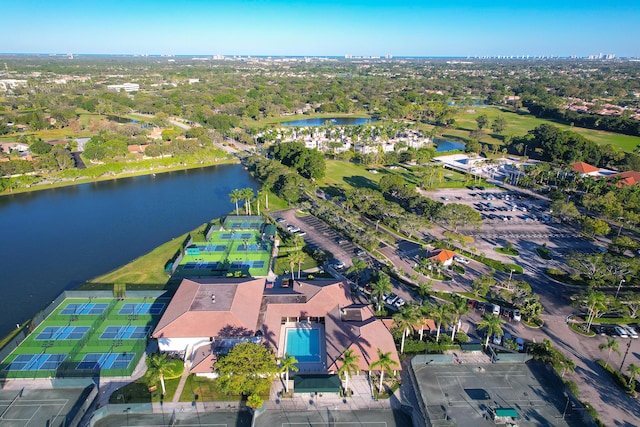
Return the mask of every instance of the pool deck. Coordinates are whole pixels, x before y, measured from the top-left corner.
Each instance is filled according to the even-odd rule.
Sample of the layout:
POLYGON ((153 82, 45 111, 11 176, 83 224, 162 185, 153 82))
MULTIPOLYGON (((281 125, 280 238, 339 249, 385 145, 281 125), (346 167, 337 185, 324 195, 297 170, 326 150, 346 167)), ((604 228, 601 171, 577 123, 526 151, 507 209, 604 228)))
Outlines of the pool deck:
POLYGON ((286 342, 288 334, 283 332, 289 329, 316 329, 320 330, 319 343, 320 362, 299 362, 295 365, 299 368, 299 373, 326 373, 326 342, 324 324, 313 322, 287 322, 280 327, 282 327, 282 331, 280 335, 279 349, 282 354, 278 354, 278 357, 284 357, 286 352, 286 342))

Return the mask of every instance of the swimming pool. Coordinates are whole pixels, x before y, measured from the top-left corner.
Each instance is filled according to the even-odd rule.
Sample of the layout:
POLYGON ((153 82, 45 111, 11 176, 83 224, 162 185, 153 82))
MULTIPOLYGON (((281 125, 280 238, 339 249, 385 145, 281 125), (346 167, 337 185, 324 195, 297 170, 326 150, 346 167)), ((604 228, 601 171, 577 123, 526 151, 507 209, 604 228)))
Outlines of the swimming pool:
POLYGON ((286 353, 295 357, 298 361, 303 363, 308 362, 321 362, 320 347, 320 329, 298 328, 287 328, 286 343, 286 353))

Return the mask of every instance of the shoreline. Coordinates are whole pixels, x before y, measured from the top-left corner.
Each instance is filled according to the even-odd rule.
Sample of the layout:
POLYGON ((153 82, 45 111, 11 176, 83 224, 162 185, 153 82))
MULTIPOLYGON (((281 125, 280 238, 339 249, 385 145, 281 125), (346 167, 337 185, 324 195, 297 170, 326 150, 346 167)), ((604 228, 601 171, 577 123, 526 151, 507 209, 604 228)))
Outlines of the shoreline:
POLYGON ((142 170, 133 172, 128 172, 112 175, 105 175, 95 178, 82 178, 71 181, 65 181, 53 184, 37 184, 29 187, 16 189, 9 192, 0 192, 0 197, 2 197, 39 191, 66 187, 83 184, 114 180, 125 178, 158 174, 193 169, 202 168, 226 164, 239 164, 241 160, 237 159, 224 159, 209 163, 190 164, 185 166, 174 166, 163 168, 142 170))

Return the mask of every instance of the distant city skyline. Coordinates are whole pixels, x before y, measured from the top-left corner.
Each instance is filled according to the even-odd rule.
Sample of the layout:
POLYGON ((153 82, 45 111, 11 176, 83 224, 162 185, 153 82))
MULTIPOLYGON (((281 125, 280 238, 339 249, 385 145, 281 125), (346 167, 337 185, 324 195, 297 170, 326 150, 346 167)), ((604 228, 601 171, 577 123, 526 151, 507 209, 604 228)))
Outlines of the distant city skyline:
POLYGON ((459 0, 455 2, 442 1, 436 4, 427 0, 366 1, 360 0, 291 1, 277 0, 186 0, 178 2, 140 0, 134 3, 117 0, 110 2, 84 2, 76 0, 43 3, 27 0, 3 5, 4 22, 0 29, 0 53, 125 54, 323 56, 364 56, 527 57, 583 57, 613 54, 617 57, 640 57, 640 6, 632 2, 522 0, 514 1, 459 0))

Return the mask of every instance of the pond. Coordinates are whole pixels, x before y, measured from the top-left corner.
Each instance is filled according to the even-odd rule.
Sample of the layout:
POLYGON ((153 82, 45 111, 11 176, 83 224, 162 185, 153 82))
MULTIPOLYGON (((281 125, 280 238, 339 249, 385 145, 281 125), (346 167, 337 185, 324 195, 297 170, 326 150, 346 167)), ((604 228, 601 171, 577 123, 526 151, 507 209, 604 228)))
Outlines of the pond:
POLYGON ((138 121, 134 119, 129 119, 129 118, 111 115, 107 115, 106 117, 109 121, 113 121, 117 123, 123 124, 132 123, 137 123, 138 121))
POLYGON ((286 126, 301 126, 299 127, 308 126, 321 126, 327 124, 327 123, 334 126, 355 125, 361 125, 371 123, 376 121, 376 119, 370 118, 337 117, 335 118, 317 118, 297 120, 286 122, 282 122, 281 125, 286 126))
POLYGON ((436 152, 442 152, 458 150, 465 150, 465 144, 448 140, 444 140, 436 138, 434 142, 437 146, 436 152))

